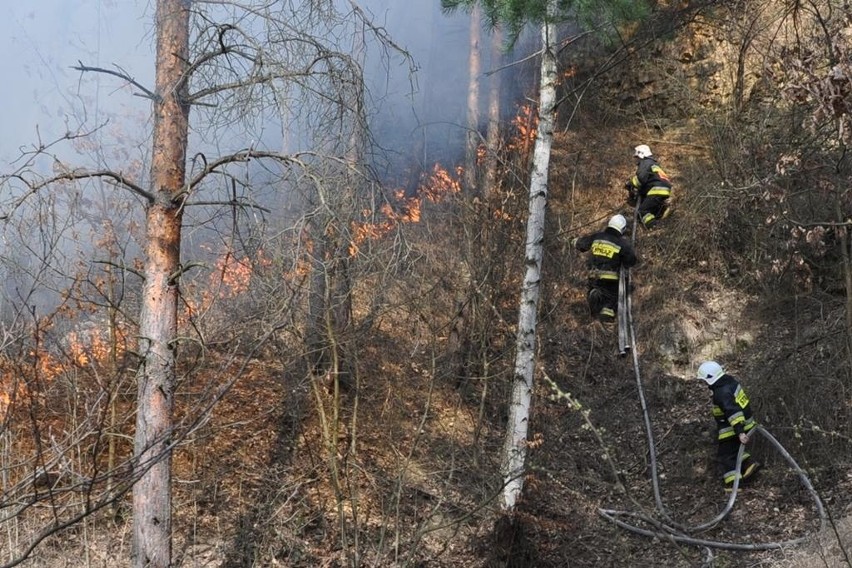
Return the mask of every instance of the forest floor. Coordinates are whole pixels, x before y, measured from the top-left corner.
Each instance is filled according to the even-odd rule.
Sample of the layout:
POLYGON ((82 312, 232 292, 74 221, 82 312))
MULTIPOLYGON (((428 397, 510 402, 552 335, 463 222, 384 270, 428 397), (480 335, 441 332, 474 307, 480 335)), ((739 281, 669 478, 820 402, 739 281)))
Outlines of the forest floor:
MULTIPOLYGON (((450 381, 434 381, 431 353, 416 350, 404 333, 378 334, 358 360, 365 380, 358 392, 356 422, 348 412, 338 432, 333 459, 326 451, 315 396, 308 383, 273 360, 255 362, 215 408, 209 420, 175 451, 175 565, 227 568, 258 566, 350 566, 349 550, 360 546, 362 566, 473 567, 773 567, 777 568, 848 567, 852 541, 852 468, 847 454, 819 463, 804 459, 818 431, 795 431, 776 409, 761 366, 784 366, 793 325, 783 310, 767 314, 755 298, 725 279, 710 249, 704 258, 683 258, 684 239, 695 239, 701 222, 688 207, 691 189, 680 180, 691 157, 674 138, 649 140, 675 178, 675 211, 658 230, 636 233, 640 264, 632 270, 636 353, 619 356, 615 328, 590 321, 585 301, 584 259, 567 245, 575 235, 600 228, 615 210, 630 214, 623 204, 622 179, 631 173, 632 133, 603 132, 578 141, 561 134, 554 148, 545 277, 550 284, 543 302, 525 493, 509 533, 497 526, 495 480, 503 426, 497 406, 487 408, 483 422, 479 398, 450 381), (743 383, 752 398, 758 418, 809 474, 831 520, 822 530, 811 496, 779 453, 758 435, 751 450, 764 467, 755 481, 739 491, 732 512, 714 528, 690 536, 734 545, 741 549, 711 548, 633 533, 601 516, 602 509, 659 518, 651 482, 650 453, 635 371, 638 367, 653 435, 662 502, 675 522, 695 526, 716 517, 728 500, 714 467, 715 435, 708 388, 691 376, 701 358, 719 358, 743 383), (340 517, 360 524, 359 540, 344 548, 340 517), (808 536, 801 545, 765 551, 760 548, 808 536), (624 148, 625 159, 613 158, 612 147, 624 148), (343 485, 329 473, 331 465, 339 469, 343 485)), ((126 502, 113 528, 86 537, 88 565, 126 565, 129 525, 126 502)), ((78 532, 39 553, 38 566, 68 566, 68 550, 81 543, 78 532)), ((352 406, 352 393, 343 393, 343 409, 352 406)), ((231 376, 222 368, 221 383, 231 376)))
MULTIPOLYGON (((615 510, 668 522, 656 507, 652 483, 649 443, 631 354, 621 359, 616 353, 615 330, 593 323, 571 328, 562 341, 551 338, 544 364, 550 377, 585 409, 580 412, 567 403, 547 400, 546 386, 540 389, 534 422, 535 436, 544 441, 531 454, 532 476, 523 510, 530 517, 523 540, 535 549, 536 561, 529 565, 550 566, 626 567, 769 566, 848 566, 838 542, 850 546, 850 513, 852 509, 852 471, 822 469, 800 463, 811 475, 820 471, 818 479, 811 478, 828 513, 840 522, 824 526, 821 541, 766 552, 759 549, 817 534, 821 527, 812 496, 780 453, 761 436, 754 435, 750 450, 763 467, 755 480, 739 490, 732 512, 712 530, 684 533, 693 538, 724 543, 718 550, 709 548, 641 535, 615 525, 601 515, 601 510, 615 510)), ((694 527, 714 519, 729 502, 715 467, 715 426, 710 413, 710 393, 704 384, 688 376, 670 374, 652 362, 652 351, 642 342, 642 321, 637 321, 639 368, 652 429, 660 493, 665 512, 677 523, 694 527)), ((619 519, 655 533, 654 527, 629 515, 619 519)), ((782 439, 790 439, 788 427, 776 433, 772 424, 766 430, 782 439)), ((786 448, 795 459, 801 460, 801 437, 798 445, 786 448)))
MULTIPOLYGON (((848 566, 852 504, 852 469, 842 456, 830 465, 802 463, 834 523, 820 524, 812 498, 783 457, 763 438, 755 435, 751 450, 764 467, 754 481, 740 490, 731 513, 714 528, 688 536, 729 545, 718 549, 645 536, 620 527, 601 515, 601 509, 659 518, 651 482, 650 455, 635 369, 639 369, 655 446, 661 498, 668 515, 682 525, 695 526, 715 518, 729 500, 714 467, 715 432, 707 386, 691 378, 700 357, 719 357, 751 394, 759 421, 776 437, 794 445, 785 448, 799 461, 813 431, 791 436, 793 425, 779 422, 750 374, 756 360, 774 356, 761 346, 777 346, 776 359, 782 360, 790 326, 776 318, 769 326, 749 295, 717 277, 710 255, 685 272, 672 252, 697 222, 684 206, 656 231, 636 234, 640 263, 632 272, 636 357, 618 355, 615 328, 591 321, 587 313, 582 258, 564 247, 573 236, 599 227, 623 199, 618 179, 631 165, 585 162, 589 170, 618 172, 601 187, 569 192, 569 139, 556 146, 551 214, 561 231, 550 238, 553 283, 543 304, 539 340, 539 365, 530 432, 529 473, 517 523, 506 532, 485 512, 495 504, 486 479, 496 463, 501 433, 498 419, 477 440, 475 403, 449 384, 434 388, 426 358, 388 358, 388 353, 413 353, 410 346, 391 336, 359 357, 371 382, 358 393, 358 449, 341 462, 371 481, 360 488, 361 522, 398 543, 421 542, 420 553, 388 563, 388 550, 361 559, 366 566, 695 567, 769 566, 791 568, 848 566), (456 460, 481 464, 465 474, 449 466, 456 460), (774 544, 812 536, 800 545, 776 549, 774 544), (454 516, 471 517, 466 523, 439 528, 454 516), (480 453, 478 457, 454 455, 458 446, 480 453), (429 400, 428 422, 421 422, 423 400, 429 400), (395 494, 394 507, 382 502, 395 494), (670 337, 676 328, 684 337, 670 337)), ((209 431, 217 433, 194 458, 178 460, 178 477, 200 479, 210 494, 183 504, 181 523, 196 523, 199 534, 217 534, 217 527, 234 527, 215 541, 183 543, 192 566, 263 566, 251 559, 278 558, 280 566, 347 566, 344 551, 328 549, 335 507, 318 438, 318 424, 305 385, 284 384, 274 376, 280 369, 259 367, 238 384, 216 412, 209 431), (289 519, 304 514, 297 532, 289 519)), ((585 155, 609 156, 586 138, 585 155)), ((669 150, 676 181, 680 155, 669 150)), ((611 134, 599 138, 601 148, 614 140, 611 134)), ((689 188, 675 187, 684 201, 689 188)))
MULTIPOLYGON (((487 474, 495 468, 502 433, 499 419, 477 434, 477 402, 452 384, 432 382, 429 356, 391 357, 391 353, 417 353, 399 334, 390 333, 359 358, 370 381, 358 392, 358 426, 346 424, 341 441, 357 428, 358 447, 342 456, 341 466, 355 478, 369 478, 359 490, 360 522, 404 548, 419 541, 421 553, 389 563, 387 548, 361 559, 367 566, 694 567, 767 566, 793 568, 848 566, 851 547, 852 473, 847 455, 822 464, 803 460, 815 431, 796 431, 761 393, 770 393, 760 366, 783 365, 791 344, 789 312, 760 308, 759 299, 726 279, 713 250, 696 259, 684 244, 702 223, 689 206, 692 189, 683 182, 686 165, 697 159, 690 144, 677 144, 679 134, 653 140, 675 181, 674 214, 657 230, 635 234, 640 263, 631 271, 636 354, 618 355, 615 328, 590 321, 585 302, 584 259, 567 246, 573 236, 599 228, 613 212, 633 213, 623 205, 622 179, 632 173, 630 159, 613 162, 611 146, 632 148, 632 133, 605 132, 576 141, 569 135, 558 135, 554 150, 546 276, 552 284, 543 302, 526 488, 516 524, 508 531, 492 525, 493 489, 487 474), (714 528, 688 536, 728 545, 712 548, 642 535, 620 527, 601 515, 603 509, 658 518, 651 478, 649 445, 635 371, 638 367, 652 430, 661 499, 668 515, 677 523, 693 527, 716 517, 728 501, 715 468, 715 427, 710 411, 710 391, 692 376, 702 358, 717 358, 741 380, 752 398, 758 420, 807 471, 831 520, 822 529, 811 495, 785 460, 762 436, 754 436, 751 451, 764 466, 754 482, 740 489, 731 513, 714 528), (803 544, 777 549, 775 544, 810 537, 803 544), (459 516, 470 519, 456 526, 449 520, 459 516), (480 464, 465 470, 462 463, 480 464)), ((178 476, 200 480, 210 494, 185 503, 183 523, 197 523, 199 534, 217 534, 217 527, 238 527, 221 534, 222 540, 185 544, 196 566, 255 566, 254 558, 278 558, 280 566, 346 566, 345 551, 328 549, 329 536, 340 534, 330 521, 337 513, 319 437, 319 426, 307 384, 280 381, 280 368, 259 366, 240 382, 217 410, 209 430, 216 433, 192 459, 178 459, 178 476), (297 531, 289 519, 304 514, 297 531)))
MULTIPOLYGON (((674 138, 653 141, 675 181, 674 213, 660 227, 650 232, 640 228, 634 239, 641 263, 631 271, 636 354, 618 355, 616 328, 589 321, 581 272, 559 284, 559 318, 543 327, 541 339, 541 371, 583 408, 547 398, 552 388, 540 382, 532 428, 540 442, 530 454, 533 470, 523 510, 530 517, 521 540, 531 547, 532 566, 644 567, 751 566, 849 566, 852 549, 852 472, 846 459, 820 464, 802 462, 805 446, 818 432, 791 435, 796 425, 780 423, 773 401, 759 400, 760 386, 752 373, 764 374, 759 365, 782 365, 790 350, 792 322, 784 322, 784 314, 759 309, 758 299, 719 277, 709 247, 704 258, 678 258, 683 240, 699 238, 701 220, 677 202, 688 202, 693 188, 684 187, 678 166, 697 158, 674 138), (752 395, 757 417, 769 433, 791 445, 785 448, 809 475, 832 522, 825 523, 820 538, 780 550, 774 545, 818 534, 821 527, 814 500, 784 457, 763 436, 753 436, 750 450, 763 467, 755 480, 739 490, 732 512, 714 528, 688 536, 731 545, 714 549, 641 535, 615 525, 600 514, 602 508, 664 520, 656 506, 651 477, 651 459, 636 375, 638 370, 651 424, 662 505, 672 521, 690 527, 710 521, 722 511, 728 500, 715 466, 715 426, 710 411, 710 390, 692 375, 701 359, 719 359, 752 395)), ((565 197, 565 188, 553 207, 555 215, 567 215, 567 208, 592 213, 586 218, 605 219, 622 197, 617 190, 603 188, 565 197)), ((586 156, 605 156, 604 147, 623 135, 608 135, 597 143, 585 137, 586 156)), ((554 179, 571 179, 569 161, 557 154, 554 179)), ((583 163, 595 171, 626 172, 626 167, 592 161, 583 163)), ((654 527, 627 515, 620 519, 655 533, 654 527)), ((621 189, 617 174, 605 184, 621 189)), ((632 148, 629 138, 620 146, 632 148)))

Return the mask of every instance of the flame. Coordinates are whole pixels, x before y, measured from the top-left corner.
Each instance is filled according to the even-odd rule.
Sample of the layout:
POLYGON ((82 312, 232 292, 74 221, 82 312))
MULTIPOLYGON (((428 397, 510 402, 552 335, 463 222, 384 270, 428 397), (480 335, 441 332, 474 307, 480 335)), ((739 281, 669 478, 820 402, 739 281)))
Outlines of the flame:
POLYGON ((257 271, 268 268, 274 264, 272 260, 265 255, 263 249, 259 249, 252 257, 237 254, 228 246, 219 253, 204 288, 199 293, 195 284, 187 283, 184 287, 182 297, 186 310, 179 316, 179 325, 183 325, 200 314, 210 309, 217 300, 237 297, 248 290, 253 276, 257 271))
MULTIPOLYGON (((360 250, 359 246, 368 240, 379 240, 399 225, 407 223, 418 223, 421 219, 423 203, 427 200, 436 204, 451 195, 460 193, 462 168, 458 167, 455 171, 455 176, 448 171, 439 164, 435 164, 430 174, 421 180, 414 197, 406 197, 404 190, 398 189, 392 193, 396 203, 385 203, 380 209, 380 213, 385 219, 378 222, 354 222, 351 228, 353 236, 348 249, 350 256, 356 256, 360 250)), ((365 210, 364 217, 368 216, 370 212, 365 210)))
MULTIPOLYGON (((78 367, 83 367, 93 364, 102 365, 108 361, 111 353, 109 338, 107 336, 109 330, 99 329, 86 334, 75 332, 69 333, 66 337, 68 344, 68 357, 72 364, 78 367)), ((125 352, 124 335, 119 328, 116 348, 118 357, 125 352)), ((44 369, 44 374, 49 376, 48 369, 44 369)))
POLYGON ((0 362, 0 389, 0 417, 5 421, 5 416, 11 404, 13 399, 24 396, 27 392, 26 379, 22 377, 20 372, 16 372, 15 367, 7 359, 3 358, 0 362))
POLYGON ((487 147, 483 144, 477 145, 476 154, 476 161, 477 165, 482 165, 484 162, 487 155, 487 147))
POLYGON ((220 298, 233 297, 242 293, 248 289, 253 269, 251 261, 246 258, 237 258, 229 249, 225 253, 218 258, 213 272, 210 276, 212 288, 220 284, 218 294, 220 298))
POLYGON ((438 164, 434 164, 431 175, 422 183, 418 189, 418 194, 423 196, 433 202, 438 202, 442 200, 449 194, 458 194, 461 190, 461 176, 463 169, 460 167, 456 167, 455 178, 445 169, 438 164))
MULTIPOLYGON (((62 336, 58 348, 48 348, 41 341, 26 353, 29 363, 13 360, 5 356, 0 356, 0 417, 7 412, 13 400, 26 397, 32 394, 28 385, 37 384, 33 382, 37 377, 45 386, 62 376, 84 369, 107 368, 110 364, 112 354, 110 330, 105 326, 100 328, 88 327, 72 331, 62 336)), ((67 303, 52 316, 41 321, 38 328, 40 333, 56 328, 55 318, 62 317, 79 320, 81 311, 74 311, 67 303)), ((117 356, 121 356, 126 350, 128 333, 124 326, 118 325, 115 329, 115 351, 117 356)), ((43 389, 39 386, 38 393, 43 389)))
POLYGON ((528 153, 537 135, 537 130, 538 118, 532 106, 528 105, 522 105, 519 109, 518 113, 511 123, 514 127, 516 131, 516 135, 509 141, 508 146, 511 150, 516 150, 524 154, 528 153))

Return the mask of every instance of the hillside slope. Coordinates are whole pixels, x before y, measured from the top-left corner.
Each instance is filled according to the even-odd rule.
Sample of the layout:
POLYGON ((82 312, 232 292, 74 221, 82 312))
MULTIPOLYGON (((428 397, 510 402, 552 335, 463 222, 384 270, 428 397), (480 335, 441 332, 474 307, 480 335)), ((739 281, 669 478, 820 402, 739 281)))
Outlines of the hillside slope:
MULTIPOLYGON (((715 565, 844 566, 850 563, 849 517, 852 489, 849 454, 850 362, 843 295, 835 287, 807 283, 830 280, 833 267, 792 240, 784 243, 784 230, 795 236, 809 231, 779 221, 811 214, 810 227, 826 223, 818 208, 789 203, 782 213, 769 195, 795 186, 795 180, 779 181, 775 162, 809 142, 776 125, 748 140, 770 115, 787 126, 804 108, 787 107, 779 85, 772 101, 765 99, 772 86, 761 78, 769 56, 758 48, 737 59, 737 48, 769 45, 767 22, 775 22, 776 42, 783 18, 769 3, 751 2, 705 9, 697 6, 660 18, 634 36, 642 39, 615 70, 598 75, 583 74, 583 55, 572 62, 579 69, 573 93, 592 75, 599 90, 580 104, 556 147, 551 208, 556 226, 549 278, 557 288, 544 312, 561 314, 547 319, 542 331, 542 371, 582 406, 583 412, 547 399, 551 388, 541 385, 536 420, 535 478, 527 505, 532 517, 523 540, 538 553, 539 566, 711 566, 707 551, 634 535, 596 516, 600 507, 654 515, 648 449, 632 357, 621 359, 616 353, 614 331, 587 321, 582 270, 566 244, 572 237, 601 225, 612 212, 632 213, 623 203, 622 181, 632 173, 631 147, 647 143, 675 181, 675 212, 660 229, 635 235, 641 262, 632 272, 638 364, 652 423, 664 505, 681 523, 694 524, 713 518, 727 502, 714 471, 714 431, 707 388, 691 378, 701 360, 716 358, 748 387, 759 421, 782 443, 812 480, 832 519, 819 538, 795 551, 715 550, 715 565), (643 42, 657 33, 667 41, 643 42)), ((756 484, 745 489, 728 519, 700 537, 755 547, 816 534, 819 524, 813 501, 783 457, 761 438, 753 450, 766 467, 756 484)))
MULTIPOLYGON (((806 105, 789 105, 763 72, 780 25, 769 0, 661 5, 653 20, 623 33, 621 46, 578 42, 563 53, 562 103, 551 168, 536 376, 525 496, 512 523, 499 514, 499 462, 513 368, 517 295, 521 280, 531 120, 521 110, 501 156, 502 182, 490 197, 423 200, 423 210, 376 246, 375 263, 387 267, 353 282, 353 327, 346 338, 350 367, 345 377, 307 367, 297 325, 250 359, 245 369, 212 346, 197 360, 186 360, 208 392, 183 383, 177 406, 181 417, 234 376, 240 378, 175 449, 175 559, 178 566, 229 568, 263 566, 560 567, 849 566, 852 501, 852 370, 843 285, 838 283, 842 227, 820 222, 836 203, 846 219, 851 204, 815 191, 849 178, 847 158, 834 142, 820 147, 800 129, 806 105), (759 421, 782 443, 812 480, 832 520, 821 534, 810 496, 778 453, 758 437, 753 452, 766 467, 753 485, 743 489, 730 516, 700 538, 746 545, 744 550, 709 549, 635 534, 600 516, 601 508, 655 516, 650 453, 636 375, 638 369, 650 419, 663 503, 679 522, 697 525, 721 512, 727 498, 714 471, 714 431, 708 389, 691 377, 704 358, 717 359, 747 386, 759 421), (585 258, 571 249, 571 239, 602 226, 615 211, 631 216, 622 185, 633 172, 632 147, 648 143, 674 180, 674 214, 655 231, 636 230, 639 263, 632 271, 636 359, 618 356, 614 329, 590 320, 585 301, 585 258), (813 537, 791 550, 747 550, 803 536, 813 537)), ((128 552, 128 502, 119 502, 110 514, 88 520, 37 550, 32 566, 125 565, 128 552)))

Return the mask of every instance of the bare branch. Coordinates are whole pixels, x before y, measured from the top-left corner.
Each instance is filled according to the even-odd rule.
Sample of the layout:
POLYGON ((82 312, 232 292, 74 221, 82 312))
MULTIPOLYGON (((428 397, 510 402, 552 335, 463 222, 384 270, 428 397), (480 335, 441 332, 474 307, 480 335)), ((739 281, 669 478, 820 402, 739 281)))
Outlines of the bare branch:
POLYGON ((230 201, 194 201, 191 203, 186 203, 184 207, 197 206, 237 206, 241 208, 251 209, 255 209, 264 213, 271 213, 272 211, 268 208, 256 204, 232 200, 230 201))
POLYGON ((110 170, 90 171, 84 170, 74 170, 65 172, 35 184, 18 175, 13 177, 20 179, 26 183, 30 190, 31 194, 36 192, 43 188, 53 184, 65 181, 73 181, 90 178, 104 178, 111 182, 124 187, 146 199, 150 203, 154 203, 154 195, 135 183, 129 180, 120 173, 114 172, 110 170))
POLYGON ((159 95, 149 90, 127 74, 124 70, 117 66, 118 71, 103 68, 87 66, 78 60, 78 65, 72 67, 72 68, 81 72, 94 72, 112 75, 124 80, 140 89, 145 95, 138 95, 158 102, 160 99, 159 95))
POLYGON ((245 151, 221 157, 209 163, 205 162, 205 167, 191 179, 187 186, 190 191, 195 187, 209 174, 228 164, 247 162, 253 158, 264 159, 273 159, 282 163, 296 164, 300 163, 299 159, 292 156, 275 152, 260 151, 254 150, 247 150, 245 151))

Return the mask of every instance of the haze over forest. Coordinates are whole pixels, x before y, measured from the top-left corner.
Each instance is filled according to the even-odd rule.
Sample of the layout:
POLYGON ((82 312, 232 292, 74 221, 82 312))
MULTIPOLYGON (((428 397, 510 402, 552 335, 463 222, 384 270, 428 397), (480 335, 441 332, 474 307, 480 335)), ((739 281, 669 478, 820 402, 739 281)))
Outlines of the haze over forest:
MULTIPOLYGON (((108 120, 108 126, 97 134, 98 141, 105 146, 100 158, 107 160, 109 146, 144 147, 150 101, 132 94, 137 90, 119 78, 100 73, 81 73, 71 68, 79 64, 122 71, 144 86, 152 86, 154 68, 152 6, 148 1, 84 0, 36 0, 7 6, 0 27, 0 49, 11 56, 0 59, 0 73, 8 79, 3 88, 3 103, 0 114, 3 135, 0 139, 0 162, 6 171, 20 155, 20 148, 52 140, 68 132, 91 129, 108 120)), ((413 59, 414 76, 408 63, 398 56, 383 62, 380 53, 368 53, 367 62, 374 116, 373 126, 380 140, 398 149, 401 141, 412 143, 418 136, 430 139, 420 158, 426 163, 445 160, 461 150, 464 135, 469 17, 463 11, 444 15, 437 0, 407 2, 400 0, 365 0, 357 2, 413 59)), ((280 131, 268 129, 271 145, 280 131)), ((83 163, 92 157, 67 156, 83 163)), ((516 52, 523 53, 523 41, 516 52)))

